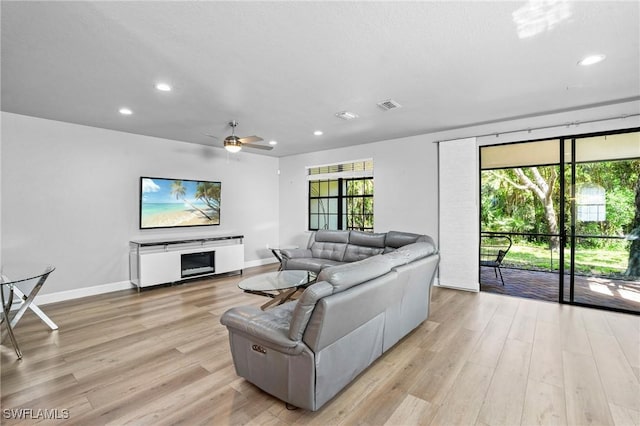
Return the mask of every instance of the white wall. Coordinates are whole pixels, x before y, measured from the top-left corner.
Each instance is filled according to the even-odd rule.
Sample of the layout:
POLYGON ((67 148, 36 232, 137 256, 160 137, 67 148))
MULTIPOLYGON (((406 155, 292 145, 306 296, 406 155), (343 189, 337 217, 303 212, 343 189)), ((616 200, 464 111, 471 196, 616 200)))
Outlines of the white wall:
POLYGON ((278 159, 244 152, 231 156, 221 149, 6 113, 2 113, 1 205, 2 261, 30 259, 53 264, 57 267, 40 294, 68 291, 107 284, 128 282, 128 243, 130 239, 164 237, 233 234, 243 234, 245 238, 245 260, 248 265, 270 262, 274 259, 266 247, 278 245, 278 159), (143 231, 139 229, 139 176, 222 181, 221 226, 143 231))
POLYGON ((305 246, 308 236, 307 228, 308 194, 306 171, 305 167, 310 166, 370 158, 374 159, 374 232, 381 232, 395 230, 427 234, 437 240, 437 146, 425 135, 360 145, 351 147, 285 157, 280 160, 280 210, 281 214, 280 241, 283 245, 292 245, 305 246))
POLYGON ((439 149, 439 244, 441 259, 439 266, 439 285, 473 291, 479 291, 479 260, 478 256, 479 236, 479 188, 477 162, 478 152, 475 138, 467 138, 440 144, 439 149))
POLYGON ((1 209, 2 203, 2 142, 3 138, 1 137, 2 135, 2 119, 0 119, 0 265, 2 265, 2 249, 1 251, 2 245, 2 207, 1 209))

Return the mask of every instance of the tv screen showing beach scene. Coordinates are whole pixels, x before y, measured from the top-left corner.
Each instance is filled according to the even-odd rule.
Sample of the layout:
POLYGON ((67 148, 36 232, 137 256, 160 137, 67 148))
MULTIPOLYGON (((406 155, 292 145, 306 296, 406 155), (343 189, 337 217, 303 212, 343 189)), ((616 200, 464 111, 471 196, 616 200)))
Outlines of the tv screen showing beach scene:
POLYGON ((216 225, 220 225, 220 210, 221 186, 219 182, 145 177, 140 177, 140 229, 216 225))

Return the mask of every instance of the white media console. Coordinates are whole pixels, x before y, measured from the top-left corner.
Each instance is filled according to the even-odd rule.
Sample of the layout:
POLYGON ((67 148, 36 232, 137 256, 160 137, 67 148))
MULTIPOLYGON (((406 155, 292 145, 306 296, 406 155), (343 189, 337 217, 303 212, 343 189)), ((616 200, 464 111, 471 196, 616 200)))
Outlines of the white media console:
POLYGON ((241 271, 244 267, 244 247, 242 234, 241 235, 221 236, 130 241, 130 282, 140 288, 156 285, 177 282, 182 280, 235 271, 241 271))

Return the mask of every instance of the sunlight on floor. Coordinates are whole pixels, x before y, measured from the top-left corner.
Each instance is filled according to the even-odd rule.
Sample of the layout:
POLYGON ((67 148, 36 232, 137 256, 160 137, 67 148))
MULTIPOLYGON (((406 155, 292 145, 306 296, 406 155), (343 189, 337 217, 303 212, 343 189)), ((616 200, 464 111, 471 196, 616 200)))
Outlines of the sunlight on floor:
POLYGON ((614 296, 614 295, 608 287, 608 286, 601 284, 593 283, 589 283, 589 287, 591 291, 610 296, 614 296))
POLYGON ((623 289, 619 289, 618 291, 621 297, 625 299, 640 303, 640 293, 633 291, 623 289))

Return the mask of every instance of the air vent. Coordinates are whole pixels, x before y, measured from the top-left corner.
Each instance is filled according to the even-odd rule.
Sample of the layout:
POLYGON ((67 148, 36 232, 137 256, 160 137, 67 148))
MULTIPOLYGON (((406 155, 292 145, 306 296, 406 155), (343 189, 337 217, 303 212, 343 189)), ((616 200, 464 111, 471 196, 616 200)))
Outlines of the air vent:
POLYGON ((376 104, 380 107, 380 108, 386 111, 399 108, 402 106, 397 102, 391 99, 387 99, 389 100, 382 101, 376 104))

